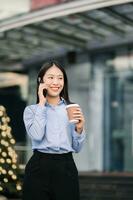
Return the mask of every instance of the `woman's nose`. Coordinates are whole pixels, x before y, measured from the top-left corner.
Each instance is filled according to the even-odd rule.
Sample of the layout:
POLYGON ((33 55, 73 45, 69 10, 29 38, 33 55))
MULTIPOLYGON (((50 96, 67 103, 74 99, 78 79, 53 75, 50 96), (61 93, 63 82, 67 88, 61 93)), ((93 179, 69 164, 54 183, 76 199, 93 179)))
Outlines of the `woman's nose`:
POLYGON ((56 78, 54 78, 53 81, 54 84, 58 84, 58 79, 56 78))

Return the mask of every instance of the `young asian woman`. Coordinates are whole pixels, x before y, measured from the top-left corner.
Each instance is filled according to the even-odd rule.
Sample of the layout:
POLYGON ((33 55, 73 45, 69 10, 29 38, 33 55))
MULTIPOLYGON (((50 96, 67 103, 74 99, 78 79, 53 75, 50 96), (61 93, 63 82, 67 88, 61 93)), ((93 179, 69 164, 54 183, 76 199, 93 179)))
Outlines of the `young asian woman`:
POLYGON ((79 106, 73 114, 74 119, 78 119, 78 122, 74 124, 69 122, 67 113, 66 109, 66 105, 71 103, 68 93, 68 82, 66 73, 64 69, 60 64, 55 61, 52 61, 43 65, 40 70, 37 77, 37 100, 36 104, 30 105, 25 108, 24 113, 24 120, 25 126, 27 133, 31 140, 32 144, 33 155, 28 162, 25 169, 25 173, 23 187, 23 200, 37 200, 35 199, 44 200, 79 200, 80 198, 79 184, 78 175, 78 171, 73 158, 73 153, 78 153, 81 149, 85 140, 85 136, 84 125, 85 121, 84 116, 80 107, 79 106))

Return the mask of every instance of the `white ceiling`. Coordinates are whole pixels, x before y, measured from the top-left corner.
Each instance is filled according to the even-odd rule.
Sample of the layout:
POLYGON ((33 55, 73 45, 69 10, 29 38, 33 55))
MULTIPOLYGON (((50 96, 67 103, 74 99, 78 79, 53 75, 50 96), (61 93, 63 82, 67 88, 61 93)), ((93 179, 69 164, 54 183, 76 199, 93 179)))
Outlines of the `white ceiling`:
MULTIPOLYGON (((34 21, 20 26, 18 21, 12 23, 14 27, 11 28, 11 24, 9 22, 5 25, 1 23, 0 26, 0 60, 4 62, 9 61, 20 61, 33 59, 42 57, 44 58, 50 55, 61 54, 67 53, 71 51, 90 51, 99 49, 112 47, 120 45, 133 45, 133 0, 129 3, 121 4, 117 5, 94 9, 76 13, 71 14, 60 17, 54 17, 48 20, 49 19, 34 21), (6 31, 2 31, 2 24, 6 31)), ((19 21, 24 22, 28 21, 24 18, 19 21)), ((33 19, 33 16, 30 15, 29 19, 33 19)), ((39 15, 44 17, 44 13, 39 15)), ((99 2, 103 0, 101 0, 94 0, 99 2)), ((15 2, 17 0, 11 0, 15 2)), ((25 7, 25 13, 26 11, 26 5, 25 7)), ((35 11, 34 15, 37 13, 35 11)))
POLYGON ((24 13, 29 12, 30 8, 30 0, 3 0, 5 1, 1 0, 0 1, 0 20, 6 19, 7 18, 12 17, 16 15, 24 13))

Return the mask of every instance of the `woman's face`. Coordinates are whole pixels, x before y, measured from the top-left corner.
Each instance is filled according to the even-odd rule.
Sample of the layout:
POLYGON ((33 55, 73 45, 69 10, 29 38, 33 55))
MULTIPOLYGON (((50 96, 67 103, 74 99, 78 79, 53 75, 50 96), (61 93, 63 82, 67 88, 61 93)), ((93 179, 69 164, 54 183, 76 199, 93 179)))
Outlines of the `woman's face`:
POLYGON ((60 94, 64 86, 64 77, 62 72, 59 68, 54 65, 52 67, 47 70, 43 78, 43 82, 46 83, 47 86, 48 96, 54 97, 58 97, 60 94))

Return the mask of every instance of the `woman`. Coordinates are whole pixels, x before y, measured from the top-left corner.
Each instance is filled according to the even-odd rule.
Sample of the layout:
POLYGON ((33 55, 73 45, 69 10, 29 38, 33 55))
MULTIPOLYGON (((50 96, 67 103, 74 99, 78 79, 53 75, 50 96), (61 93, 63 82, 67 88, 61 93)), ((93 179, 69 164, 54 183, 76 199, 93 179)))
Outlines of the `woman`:
POLYGON ((84 117, 82 112, 79 107, 73 114, 74 119, 79 121, 75 124, 69 123, 66 109, 66 105, 70 103, 68 92, 68 88, 67 77, 65 71, 58 63, 53 61, 42 66, 39 72, 37 79, 37 103, 34 105, 27 106, 24 111, 24 121, 27 133, 31 139, 32 143, 33 154, 26 166, 25 173, 23 188, 23 200, 80 200, 79 193, 78 172, 73 159, 72 154, 74 152, 79 152, 83 144, 85 138, 85 134, 83 129, 84 123, 84 117))

